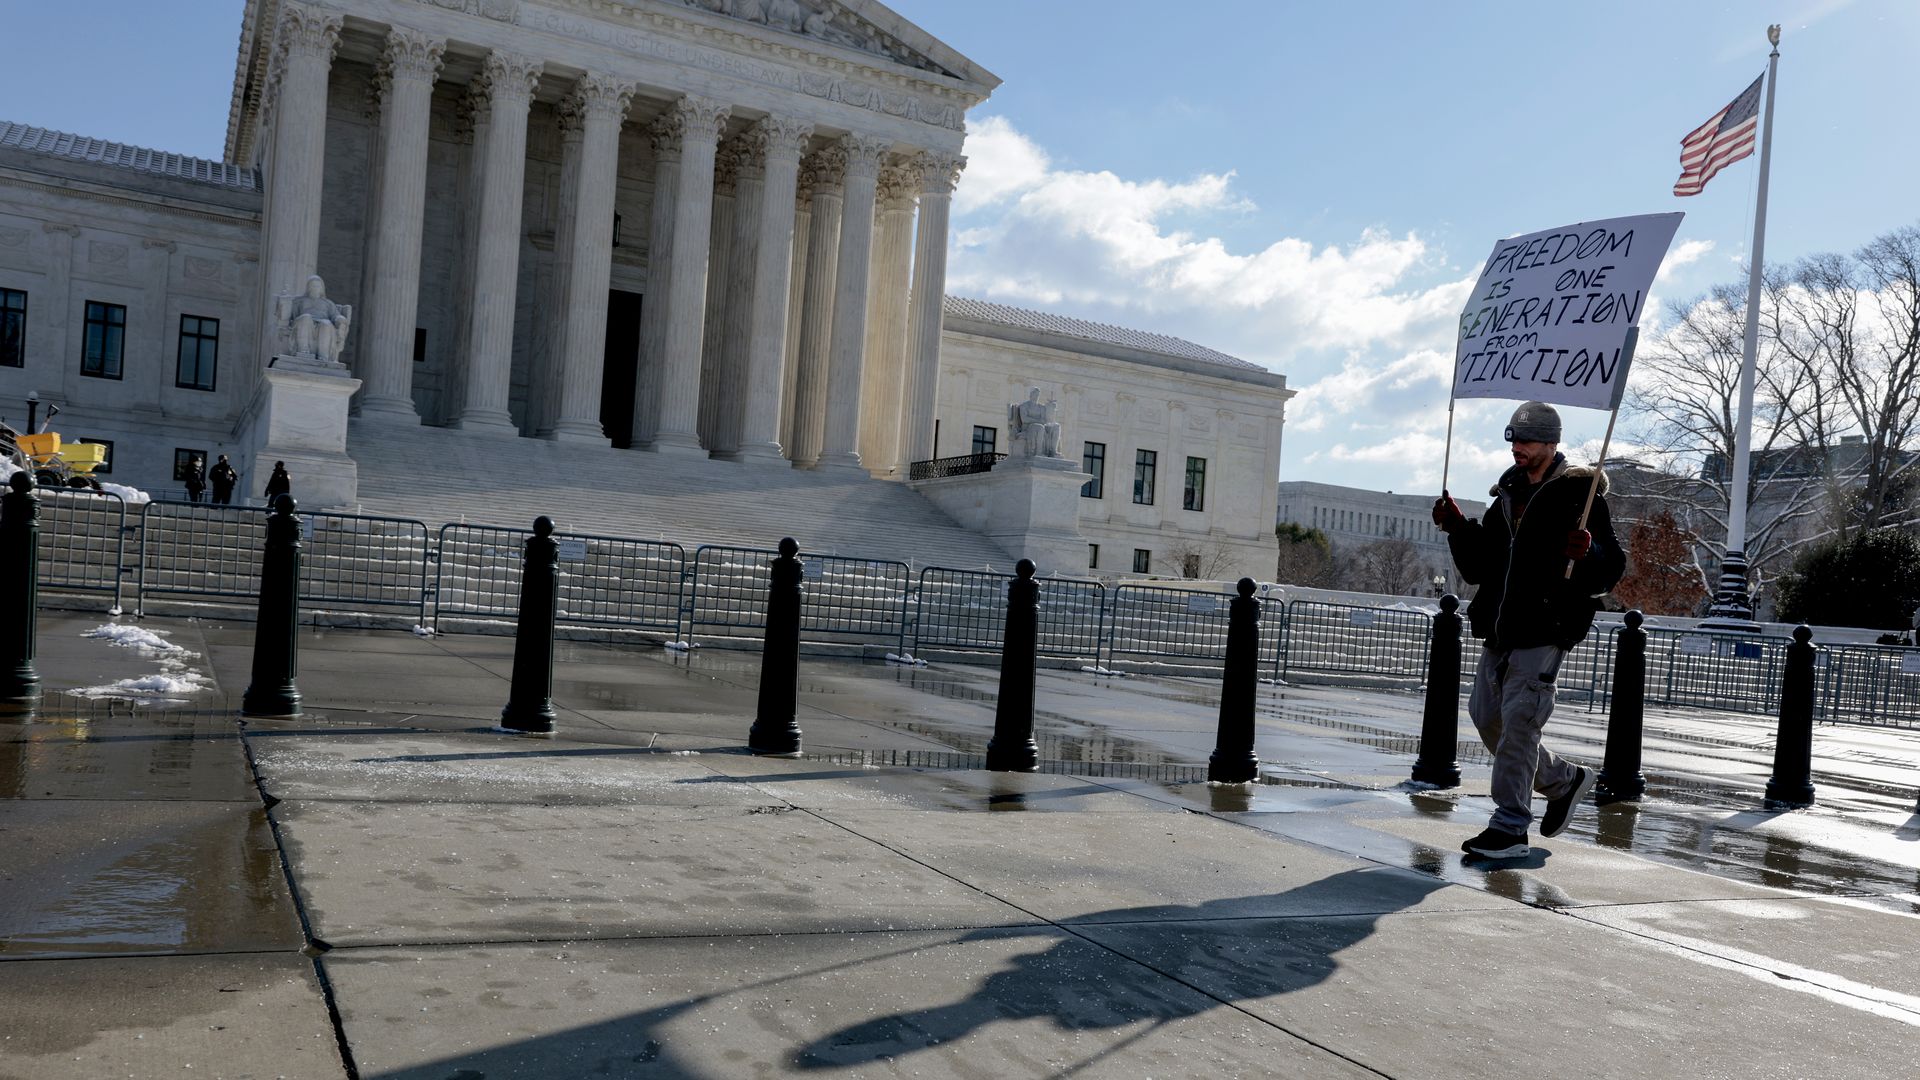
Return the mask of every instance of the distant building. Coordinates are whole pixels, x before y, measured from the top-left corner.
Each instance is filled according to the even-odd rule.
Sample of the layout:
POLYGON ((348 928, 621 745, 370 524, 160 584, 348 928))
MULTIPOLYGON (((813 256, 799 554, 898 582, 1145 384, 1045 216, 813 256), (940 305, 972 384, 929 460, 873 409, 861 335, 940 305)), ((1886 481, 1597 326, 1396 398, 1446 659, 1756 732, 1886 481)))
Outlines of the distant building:
MULTIPOLYGON (((1276 524, 1292 523, 1324 532, 1335 557, 1352 556, 1359 548, 1385 539, 1404 538, 1412 542, 1420 558, 1435 572, 1451 580, 1454 575, 1445 537, 1432 523, 1431 510, 1437 495, 1400 494, 1308 481, 1279 482, 1276 524)), ((1478 517, 1486 511, 1485 502, 1454 497, 1467 517, 1478 517)))

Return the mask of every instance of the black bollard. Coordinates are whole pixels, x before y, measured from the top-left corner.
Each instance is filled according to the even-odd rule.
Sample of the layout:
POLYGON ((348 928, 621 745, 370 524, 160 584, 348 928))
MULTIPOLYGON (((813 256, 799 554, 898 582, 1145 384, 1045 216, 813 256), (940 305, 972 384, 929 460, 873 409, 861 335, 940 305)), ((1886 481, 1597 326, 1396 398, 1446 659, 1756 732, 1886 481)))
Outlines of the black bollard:
POLYGON ((9 481, 10 490, 0 498, 0 701, 18 702, 35 700, 40 694, 40 680, 35 667, 37 640, 37 565, 38 503, 31 474, 23 470, 13 474, 9 481))
POLYGON ((1209 760, 1208 781, 1219 783, 1248 783, 1258 778, 1258 759, 1254 751, 1257 695, 1260 603, 1254 597, 1256 582, 1244 577, 1237 582, 1237 595, 1230 603, 1229 622, 1222 685, 1216 746, 1209 760))
POLYGON ((1461 774, 1456 761, 1461 663, 1459 600, 1454 594, 1446 594, 1440 598, 1440 611, 1432 621, 1420 750, 1411 775, 1412 781, 1438 788, 1449 788, 1459 786, 1461 774))
POLYGON ((297 505, 290 495, 277 496, 267 523, 262 565, 251 679, 242 701, 242 715, 262 717, 288 717, 301 715, 301 696, 296 684, 301 522, 295 516, 297 505))
POLYGON ((1810 806, 1815 802, 1814 786, 1811 781, 1811 759, 1815 687, 1814 668, 1816 649, 1811 643, 1812 630, 1804 624, 1793 630, 1793 644, 1789 645, 1781 688, 1779 721, 1773 770, 1765 790, 1765 805, 1774 808, 1794 808, 1810 806))
POLYGON ((1646 782, 1641 770, 1647 633, 1642 627, 1644 618, 1639 610, 1629 610, 1624 617, 1624 626, 1618 635, 1609 706, 1609 719, 1603 766, 1595 786, 1595 800, 1600 805, 1639 798, 1645 793, 1646 782))
POLYGON ((501 728, 522 734, 551 736, 555 730, 556 715, 552 703, 555 622, 558 593, 558 543, 553 539, 554 523, 544 515, 535 519, 532 536, 526 540, 520 606, 516 630, 513 670, 508 702, 502 711, 501 728))
POLYGON ((779 557, 772 563, 757 713, 749 735, 749 749, 756 754, 787 757, 800 757, 803 735, 797 723, 797 669, 804 566, 796 557, 799 549, 795 540, 789 537, 778 542, 779 557))
POLYGON ((987 746, 986 765, 991 771, 1033 772, 1038 770, 1038 749, 1033 736, 1036 678, 1038 586, 1034 579, 1035 567, 1031 560, 1021 558, 1016 567, 1017 578, 1008 584, 1008 603, 994 734, 987 746))

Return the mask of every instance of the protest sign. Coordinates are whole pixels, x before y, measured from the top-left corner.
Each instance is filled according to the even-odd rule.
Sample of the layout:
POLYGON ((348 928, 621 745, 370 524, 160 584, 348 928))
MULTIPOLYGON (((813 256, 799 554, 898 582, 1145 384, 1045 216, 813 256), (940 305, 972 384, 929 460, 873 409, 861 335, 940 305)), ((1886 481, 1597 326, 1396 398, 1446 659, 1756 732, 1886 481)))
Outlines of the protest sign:
POLYGON ((1497 241, 1459 318, 1453 397, 1529 400, 1604 410, 1616 409, 1626 382, 1632 352, 1626 346, 1628 333, 1643 318, 1647 293, 1683 216, 1677 212, 1590 221, 1497 241))

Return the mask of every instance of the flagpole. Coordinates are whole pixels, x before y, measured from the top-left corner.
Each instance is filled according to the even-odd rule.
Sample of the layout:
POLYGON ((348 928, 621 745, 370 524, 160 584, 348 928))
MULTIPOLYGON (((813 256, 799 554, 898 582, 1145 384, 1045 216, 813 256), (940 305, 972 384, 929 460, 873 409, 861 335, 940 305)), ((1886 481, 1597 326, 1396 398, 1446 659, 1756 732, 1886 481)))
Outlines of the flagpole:
POLYGON ((1767 31, 1772 50, 1769 55, 1753 238, 1750 254, 1750 273, 1746 309, 1739 405, 1733 465, 1729 491, 1728 533, 1718 595, 1710 608, 1708 624, 1744 628, 1753 626, 1753 609, 1749 592, 1748 565, 1745 552, 1747 521, 1747 493, 1750 480, 1750 456, 1759 311, 1764 263, 1764 245, 1780 26, 1775 23, 1767 31))

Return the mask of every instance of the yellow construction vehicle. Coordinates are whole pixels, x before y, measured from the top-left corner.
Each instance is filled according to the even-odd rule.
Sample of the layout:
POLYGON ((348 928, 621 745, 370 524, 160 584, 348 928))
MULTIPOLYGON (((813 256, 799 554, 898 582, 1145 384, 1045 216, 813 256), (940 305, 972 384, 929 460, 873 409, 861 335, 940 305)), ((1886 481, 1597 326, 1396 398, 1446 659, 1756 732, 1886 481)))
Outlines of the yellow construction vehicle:
MULTIPOLYGON (((18 469, 30 471, 39 486, 100 490, 100 483, 92 475, 93 470, 106 463, 106 447, 96 443, 65 443, 58 432, 45 431, 22 434, 0 422, 0 453, 18 469)), ((37 403, 37 394, 29 397, 29 427, 33 426, 37 403)), ((47 421, 59 412, 57 406, 49 405, 47 421)))

